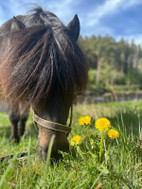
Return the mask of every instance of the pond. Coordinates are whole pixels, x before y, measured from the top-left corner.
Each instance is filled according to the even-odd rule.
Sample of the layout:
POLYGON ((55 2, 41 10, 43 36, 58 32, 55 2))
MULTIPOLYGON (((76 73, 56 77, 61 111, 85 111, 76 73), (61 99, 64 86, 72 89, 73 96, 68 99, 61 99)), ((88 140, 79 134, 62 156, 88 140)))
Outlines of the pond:
POLYGON ((86 94, 83 96, 78 96, 78 102, 81 103, 85 103, 89 104, 94 103, 106 103, 116 101, 122 102, 129 101, 134 101, 132 100, 137 101, 142 100, 142 91, 137 91, 139 92, 132 93, 128 92, 130 93, 124 92, 126 93, 119 93, 119 94, 108 92, 103 94, 99 96, 95 96, 95 94, 86 94))

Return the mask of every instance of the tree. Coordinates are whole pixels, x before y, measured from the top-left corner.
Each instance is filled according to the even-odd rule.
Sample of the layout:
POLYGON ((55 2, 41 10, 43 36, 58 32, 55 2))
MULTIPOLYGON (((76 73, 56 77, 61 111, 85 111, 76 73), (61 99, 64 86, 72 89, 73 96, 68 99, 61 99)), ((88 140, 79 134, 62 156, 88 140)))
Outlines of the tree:
POLYGON ((140 82, 142 75, 142 71, 139 70, 142 66, 140 66, 142 61, 138 61, 142 59, 142 50, 141 46, 137 46, 132 40, 131 44, 122 38, 119 42, 115 41, 112 37, 108 36, 103 37, 99 36, 92 36, 90 37, 80 37, 79 42, 79 44, 84 53, 88 63, 90 69, 92 69, 96 71, 94 72, 92 71, 91 81, 91 85, 93 85, 93 82, 92 77, 94 74, 94 86, 102 86, 106 87, 110 85, 121 84, 126 84, 128 80, 130 84, 133 83, 140 83, 140 82), (132 78, 130 77, 134 78, 136 79, 130 79, 132 78), (137 76, 138 73, 138 78, 137 76))

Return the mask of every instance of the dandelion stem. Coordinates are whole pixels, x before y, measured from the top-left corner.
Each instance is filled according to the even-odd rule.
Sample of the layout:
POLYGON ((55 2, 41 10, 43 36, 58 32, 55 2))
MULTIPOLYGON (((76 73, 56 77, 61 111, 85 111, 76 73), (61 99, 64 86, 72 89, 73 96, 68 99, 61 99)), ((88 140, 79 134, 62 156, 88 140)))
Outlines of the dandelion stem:
POLYGON ((87 125, 86 128, 87 134, 91 145, 91 139, 88 129, 87 125))
POLYGON ((108 148, 106 161, 106 167, 107 165, 108 157, 111 146, 112 142, 112 138, 111 140, 108 148))
POLYGON ((112 142, 112 139, 111 139, 108 149, 108 155, 109 153, 112 142))
POLYGON ((104 131, 103 129, 102 134, 100 143, 100 147, 99 158, 99 162, 101 163, 102 156, 103 144, 104 135, 104 131))

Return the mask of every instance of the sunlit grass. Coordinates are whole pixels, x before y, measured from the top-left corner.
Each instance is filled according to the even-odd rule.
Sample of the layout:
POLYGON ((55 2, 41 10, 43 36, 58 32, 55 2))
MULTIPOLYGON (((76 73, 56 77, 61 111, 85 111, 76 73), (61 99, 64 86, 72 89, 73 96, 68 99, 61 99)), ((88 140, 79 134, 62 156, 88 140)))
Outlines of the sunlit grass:
POLYGON ((91 105, 78 105, 74 106, 72 132, 69 137, 69 142, 76 135, 81 136, 82 140, 80 144, 72 146, 70 146, 70 153, 63 153, 63 159, 58 162, 54 162, 50 163, 48 158, 45 164, 40 160, 36 152, 37 144, 38 146, 37 132, 32 122, 31 114, 27 123, 26 133, 19 144, 9 143, 8 137, 10 133, 9 121, 6 113, 0 113, 0 157, 6 156, 11 154, 15 154, 14 159, 7 159, 0 163, 0 189, 15 188, 49 188, 54 189, 61 188, 66 189, 73 188, 80 189, 84 188, 88 189, 101 188, 105 189, 110 188, 116 189, 129 188, 137 189, 138 188, 142 188, 142 146, 141 139, 142 135, 141 131, 142 111, 142 102, 129 102, 127 103, 115 103, 91 105), (119 138, 111 140, 105 131, 103 141, 103 146, 101 158, 101 163, 99 159, 101 132, 96 130, 94 122, 95 123, 96 119, 104 117, 110 120, 111 126, 119 132, 119 138), (79 125, 78 120, 81 117, 90 115, 88 116, 92 117, 92 124, 87 128, 91 139, 91 143, 86 131, 86 127, 79 125), (22 158, 16 157, 16 153, 26 152, 29 154, 22 158), (111 146, 109 147, 111 141, 111 146))

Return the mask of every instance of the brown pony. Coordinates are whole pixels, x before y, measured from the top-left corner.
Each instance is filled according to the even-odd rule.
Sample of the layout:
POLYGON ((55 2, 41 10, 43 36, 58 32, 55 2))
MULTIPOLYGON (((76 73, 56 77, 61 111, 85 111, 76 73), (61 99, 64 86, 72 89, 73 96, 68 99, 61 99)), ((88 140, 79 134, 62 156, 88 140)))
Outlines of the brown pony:
POLYGON ((58 157, 58 150, 67 150, 68 148, 67 134, 70 130, 66 126, 70 108, 77 93, 85 90, 87 82, 88 68, 82 52, 76 43, 79 35, 80 28, 78 16, 76 14, 73 19, 66 28, 57 16, 50 12, 46 11, 39 7, 24 16, 19 16, 15 17, 3 24, 0 28, 0 83, 2 94, 9 104, 9 116, 11 124, 11 135, 10 139, 19 141, 20 138, 23 134, 25 129, 25 125, 29 112, 29 107, 31 106, 35 114, 34 119, 37 125, 39 132, 38 136, 39 140, 39 155, 45 161, 48 148, 52 135, 55 135, 52 151, 52 156, 58 157))

